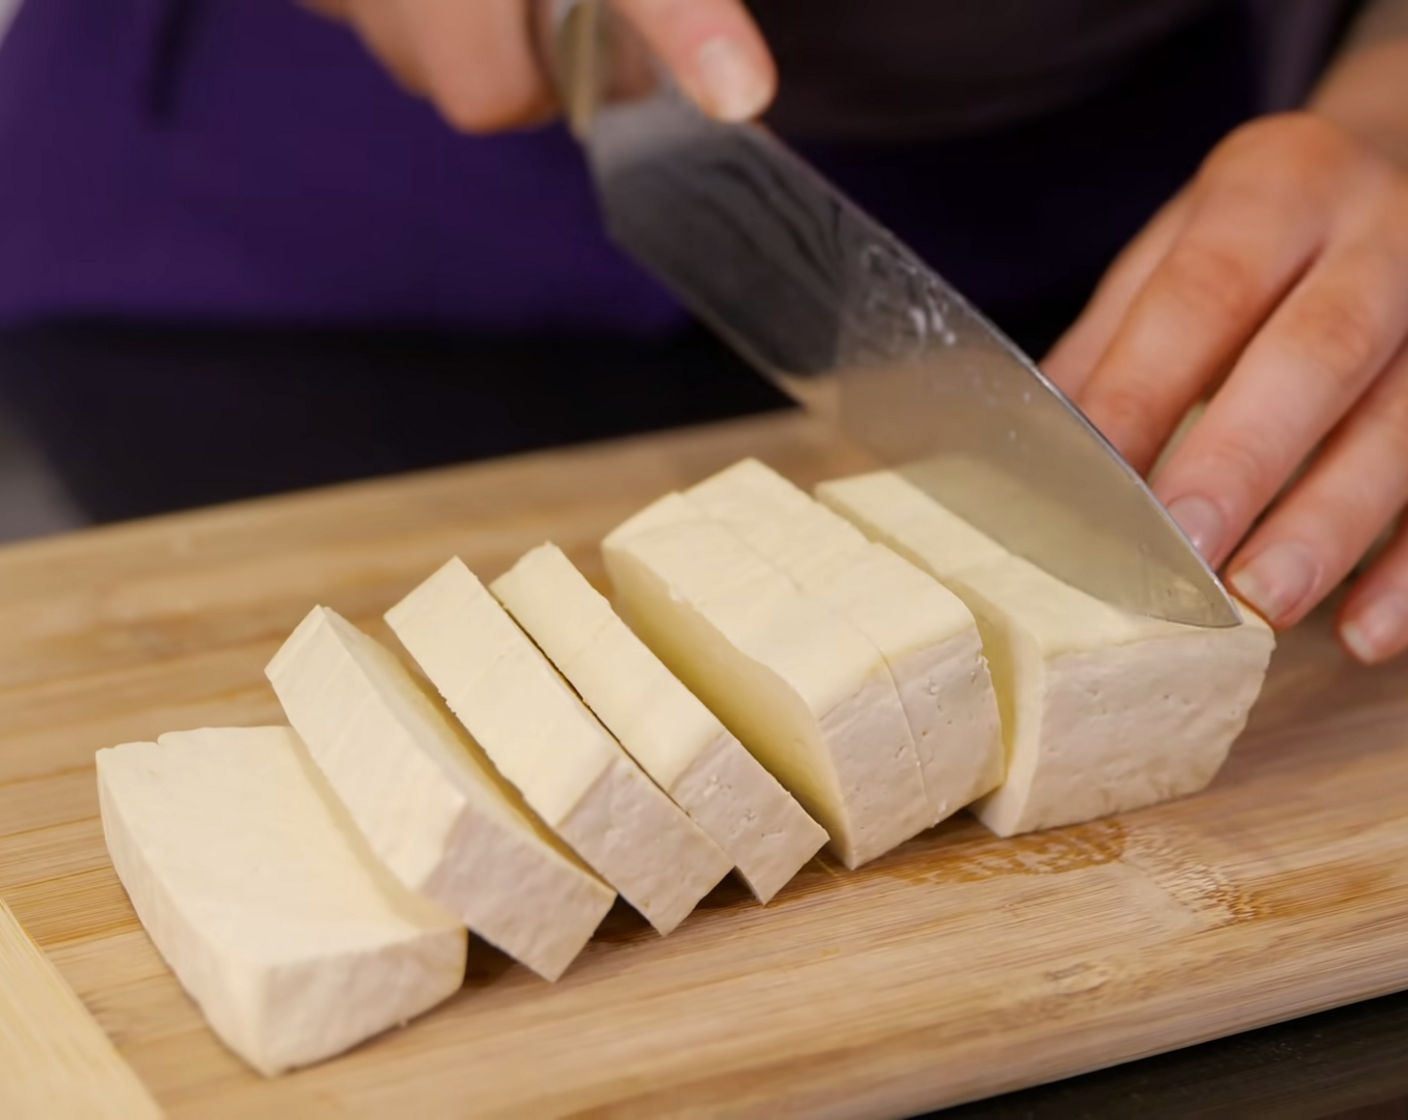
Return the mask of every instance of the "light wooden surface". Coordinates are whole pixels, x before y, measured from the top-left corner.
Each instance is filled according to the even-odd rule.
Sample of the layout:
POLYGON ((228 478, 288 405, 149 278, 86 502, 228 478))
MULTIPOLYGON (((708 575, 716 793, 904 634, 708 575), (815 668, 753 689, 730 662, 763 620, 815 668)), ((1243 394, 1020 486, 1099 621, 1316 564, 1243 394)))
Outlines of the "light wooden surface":
POLYGON ((111 1118, 115 1120, 152 1120, 161 1116, 160 1109, 96 1021, 0 899, 0 1115, 9 1120, 53 1120, 58 1117, 111 1118))
POLYGON ((594 545, 605 530, 657 494, 755 452, 803 484, 864 467, 797 417, 776 417, 191 515, 0 550, 0 891, 171 1115, 380 1115, 756 1113, 899 1115, 1072 1074, 1408 986, 1408 663, 1367 672, 1348 664, 1317 620, 1286 639, 1251 727, 1211 791, 1181 803, 1016 841, 999 841, 966 819, 943 826, 856 874, 816 861, 764 911, 730 881, 668 940, 620 908, 564 980, 552 987, 478 945, 464 992, 426 1017, 321 1067, 265 1082, 220 1047, 146 940, 104 855, 91 758, 96 748, 194 725, 259 723, 279 718, 261 667, 313 602, 323 602, 385 636, 376 616, 453 552, 488 578, 549 536, 599 578, 594 545))

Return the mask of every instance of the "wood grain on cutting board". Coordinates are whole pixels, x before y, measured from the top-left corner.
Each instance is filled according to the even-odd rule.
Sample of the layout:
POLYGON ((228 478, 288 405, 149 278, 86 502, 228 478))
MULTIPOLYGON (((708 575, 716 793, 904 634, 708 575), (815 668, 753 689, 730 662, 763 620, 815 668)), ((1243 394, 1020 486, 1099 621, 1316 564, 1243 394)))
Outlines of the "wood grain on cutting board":
POLYGON ((477 944, 465 990, 437 1011, 325 1065, 266 1082, 216 1042, 142 933, 103 850, 92 767, 94 749, 179 728, 279 720, 262 666, 313 603, 326 603, 385 638, 379 614, 454 552, 490 579, 531 546, 552 537, 597 580, 596 543, 605 531, 646 502, 751 452, 805 485, 866 466, 799 417, 774 417, 175 517, 2 550, 0 554, 0 892, 171 1115, 489 1114, 723 1112, 896 1115, 1052 1079, 1408 986, 1408 664, 1363 671, 1340 655, 1322 618, 1286 638, 1250 728, 1211 791, 1187 801, 1042 835, 1001 842, 968 820, 947 823, 855 874, 819 859, 765 910, 728 882, 666 940, 622 907, 560 984, 550 986, 477 944))
POLYGON ((162 1115, 152 1097, 115 1049, 111 1041, 0 899, 0 1115, 9 1120, 53 1120, 64 1117, 122 1120, 154 1120, 162 1115))

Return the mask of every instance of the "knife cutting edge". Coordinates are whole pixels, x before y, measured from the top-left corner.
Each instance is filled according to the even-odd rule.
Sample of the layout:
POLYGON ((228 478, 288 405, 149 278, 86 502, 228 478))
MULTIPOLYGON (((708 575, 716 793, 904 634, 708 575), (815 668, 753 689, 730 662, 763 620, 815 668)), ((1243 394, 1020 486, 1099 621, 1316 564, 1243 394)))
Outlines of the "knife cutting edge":
POLYGON ((585 148, 609 232, 615 240, 746 358, 808 408, 835 422, 846 435, 1000 544, 1077 588, 1119 608, 1184 624, 1222 628, 1240 623, 1240 614, 1219 580, 1136 471, 1019 349, 986 320, 962 295, 759 124, 724 124, 708 118, 678 89, 631 29, 601 0, 546 0, 540 7, 549 62, 572 130, 585 148))

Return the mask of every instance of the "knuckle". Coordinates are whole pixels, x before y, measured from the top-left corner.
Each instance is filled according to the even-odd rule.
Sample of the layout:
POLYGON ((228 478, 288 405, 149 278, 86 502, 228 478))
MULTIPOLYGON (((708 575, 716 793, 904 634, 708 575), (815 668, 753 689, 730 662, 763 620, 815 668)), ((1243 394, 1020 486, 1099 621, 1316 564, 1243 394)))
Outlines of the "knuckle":
POLYGON ((1278 120, 1283 126, 1275 136, 1275 149, 1289 167, 1306 175, 1318 175, 1346 158, 1354 146, 1340 129, 1313 113, 1301 112, 1283 116, 1278 120))
MULTIPOLYGON (((446 36, 423 44, 424 63, 432 96, 442 116, 455 130, 468 133, 488 133, 512 127, 529 119, 545 99, 546 89, 526 38, 526 27, 519 38, 490 23, 482 27, 472 23, 469 27, 481 40, 473 51, 462 50, 456 41, 446 36)), ((481 12, 477 19, 488 18, 481 12)))
POLYGON ((1236 127, 1214 148, 1206 161, 1205 166, 1212 168, 1236 161, 1263 146, 1266 129, 1278 118, 1262 117, 1236 127))
POLYGON ((475 134, 492 130, 492 121, 478 101, 461 97, 440 95, 435 102, 443 119, 455 132, 475 134))
POLYGON ((1241 175, 1265 180, 1269 169, 1275 168, 1276 176, 1284 182, 1298 184, 1300 190, 1310 190, 1370 165, 1365 149, 1337 126, 1314 113, 1298 111, 1267 116, 1238 127, 1216 148, 1204 165, 1204 175, 1222 178, 1241 175))
POLYGON ((1261 438, 1258 434, 1244 429, 1235 439, 1223 441, 1219 446, 1201 455, 1197 464, 1198 474, 1212 481, 1229 499, 1230 504, 1250 519, 1272 499, 1278 489, 1285 473, 1274 443, 1261 438))
POLYGON ((1294 111, 1266 116, 1243 125, 1234 132, 1230 139, 1235 143, 1257 150, 1264 155, 1274 152, 1294 162, 1315 166, 1318 158, 1343 150, 1346 145, 1345 137, 1337 127, 1317 114, 1305 111, 1294 111))
POLYGON ((1165 268, 1169 288, 1177 300, 1199 317, 1208 317, 1219 322, 1243 320, 1257 311, 1262 300, 1262 283, 1255 266, 1235 250, 1200 240, 1186 239, 1168 258, 1165 268))
POLYGON ((1165 434, 1159 421, 1155 403, 1147 385, 1142 382, 1105 387, 1090 395, 1086 408, 1096 425, 1132 461, 1137 462, 1155 451, 1165 434))
POLYGON ((437 91, 436 103, 441 115, 455 131, 473 134, 488 133, 510 128, 531 116, 538 103, 537 91, 526 84, 474 84, 443 86, 437 91))
POLYGON ((1379 438, 1387 442, 1395 454, 1404 462, 1408 462, 1408 376, 1397 378, 1397 383, 1388 391, 1375 395, 1364 403, 1362 411, 1364 423, 1376 431, 1379 438))
POLYGON ((435 102, 442 118, 455 132, 473 134, 488 130, 480 116, 477 105, 465 101, 459 98, 447 98, 441 95, 435 102))
POLYGON ((1383 348, 1382 331, 1365 300, 1335 294, 1309 300, 1292 315, 1286 329, 1289 347, 1320 376, 1346 391, 1358 386, 1373 370, 1383 348))
POLYGON ((1384 196, 1384 226, 1387 231, 1387 243, 1399 259, 1408 258, 1408 173, 1395 169, 1384 196))

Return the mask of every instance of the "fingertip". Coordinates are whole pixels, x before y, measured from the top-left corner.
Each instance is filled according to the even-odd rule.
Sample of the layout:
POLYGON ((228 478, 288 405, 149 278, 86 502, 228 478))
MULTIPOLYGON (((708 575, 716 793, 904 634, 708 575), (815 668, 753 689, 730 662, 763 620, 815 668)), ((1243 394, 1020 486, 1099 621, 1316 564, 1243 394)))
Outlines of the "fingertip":
POLYGON ((1262 548, 1246 563, 1237 568, 1227 579, 1234 592, 1279 630, 1292 625, 1310 611, 1323 593, 1323 564, 1311 548, 1299 541, 1283 540, 1262 548))
POLYGON ((773 100, 777 84, 776 67, 762 34, 746 7, 737 0, 619 0, 617 7, 671 71, 686 94, 710 116, 731 123, 759 116, 773 100))
POLYGON ((717 36, 704 42, 694 54, 692 94, 705 111, 719 120, 733 123, 750 120, 760 115, 771 102, 775 94, 776 78, 772 66, 733 37, 717 36))
POLYGON ((1217 563, 1229 546, 1228 521, 1219 505, 1207 497, 1190 493, 1171 500, 1167 507, 1169 514, 1184 532, 1190 542, 1209 563, 1217 563))
POLYGON ((1361 604, 1355 604, 1346 611, 1338 629, 1340 641, 1355 658, 1366 665, 1375 665, 1394 657, 1408 648, 1408 595, 1397 591, 1390 591, 1361 604))
POLYGON ((1366 665, 1373 665, 1378 659, 1376 646, 1356 623, 1348 622, 1339 627, 1339 639, 1347 651, 1357 660, 1366 665))

